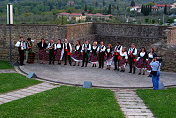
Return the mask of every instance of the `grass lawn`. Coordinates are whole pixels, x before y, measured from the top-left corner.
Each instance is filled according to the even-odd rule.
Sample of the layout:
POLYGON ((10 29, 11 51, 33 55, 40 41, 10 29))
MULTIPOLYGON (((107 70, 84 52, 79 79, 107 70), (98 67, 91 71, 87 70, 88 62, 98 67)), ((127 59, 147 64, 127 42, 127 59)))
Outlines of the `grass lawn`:
POLYGON ((57 88, 37 94, 18 100, 8 103, 0 105, 0 118, 53 118, 124 118, 124 116, 116 102, 113 92, 107 89, 89 89, 74 87, 70 87, 62 86, 57 88))
POLYGON ((176 118, 176 88, 170 88, 166 90, 156 90, 158 91, 154 90, 137 90, 137 94, 142 98, 147 106, 149 106, 149 107, 154 114, 155 117, 160 118, 176 118))
POLYGON ((8 63, 10 62, 0 60, 0 69, 13 69, 13 66, 8 63))
POLYGON ((0 94, 3 93, 14 90, 21 88, 23 88, 36 84, 40 83, 40 81, 31 79, 27 79, 26 77, 16 73, 0 73, 0 94))

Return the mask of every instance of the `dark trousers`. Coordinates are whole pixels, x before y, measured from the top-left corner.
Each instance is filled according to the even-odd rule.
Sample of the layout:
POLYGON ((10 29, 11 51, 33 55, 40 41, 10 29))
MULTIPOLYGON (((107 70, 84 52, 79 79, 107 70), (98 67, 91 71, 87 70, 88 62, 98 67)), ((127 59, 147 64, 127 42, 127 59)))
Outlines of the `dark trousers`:
POLYGON ((104 54, 99 54, 99 68, 104 68, 104 54))
POLYGON ((49 64, 53 63, 54 64, 55 59, 54 50, 49 50, 49 64))
POLYGON ((119 63, 118 56, 116 54, 114 57, 114 63, 115 69, 119 69, 119 63), (117 66, 118 63, 118 68, 117 66))
POLYGON ((85 67, 87 67, 88 62, 88 58, 89 58, 87 53, 83 52, 83 59, 82 66, 83 68, 84 64, 86 64, 85 67))
POLYGON ((19 50, 20 61, 20 65, 23 65, 24 63, 24 50, 19 50))
POLYGON ((67 54, 66 50, 64 54, 65 61, 65 65, 67 65, 67 59, 68 59, 70 66, 71 64, 71 56, 67 54))
POLYGON ((129 63, 130 69, 130 73, 132 73, 132 70, 134 74, 136 69, 135 67, 134 64, 135 63, 134 60, 136 58, 129 56, 129 63))

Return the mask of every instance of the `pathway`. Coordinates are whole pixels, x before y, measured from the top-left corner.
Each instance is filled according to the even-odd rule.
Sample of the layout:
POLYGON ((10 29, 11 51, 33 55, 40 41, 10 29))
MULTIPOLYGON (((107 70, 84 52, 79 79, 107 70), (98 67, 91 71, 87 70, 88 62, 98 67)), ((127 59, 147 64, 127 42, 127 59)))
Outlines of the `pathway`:
POLYGON ((137 95, 135 90, 129 89, 117 89, 119 90, 115 92, 118 103, 120 105, 121 109, 125 115, 126 117, 127 118, 154 118, 153 114, 150 110, 144 103, 142 99, 137 95))
POLYGON ((18 73, 13 69, 0 69, 0 73, 18 73))
POLYGON ((31 95, 45 91, 58 87, 59 87, 59 85, 55 85, 50 83, 44 82, 43 83, 31 86, 27 88, 21 89, 14 91, 2 94, 0 94, 0 104, 2 104, 13 101, 13 100, 17 100, 31 95))

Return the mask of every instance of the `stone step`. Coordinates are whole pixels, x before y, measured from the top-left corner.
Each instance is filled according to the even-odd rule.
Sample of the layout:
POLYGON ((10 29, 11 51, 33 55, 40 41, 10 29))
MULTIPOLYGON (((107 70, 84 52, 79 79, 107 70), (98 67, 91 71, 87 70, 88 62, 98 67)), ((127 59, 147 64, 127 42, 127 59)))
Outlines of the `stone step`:
POLYGON ((143 109, 145 108, 141 109, 133 109, 121 108, 123 112, 135 112, 139 113, 137 112, 144 113, 150 113, 152 112, 148 109, 143 109))
POLYGON ((119 104, 124 105, 146 105, 142 102, 119 102, 119 104))
POLYGON ((147 107, 142 105, 137 105, 139 106, 135 105, 120 105, 120 107, 125 108, 142 108, 140 109, 144 108, 147 109, 147 107))
POLYGON ((133 112, 124 112, 126 115, 131 116, 142 116, 153 117, 153 114, 151 113, 145 113, 133 112))
POLYGON ((131 99, 118 99, 119 102, 143 102, 143 100, 131 99))

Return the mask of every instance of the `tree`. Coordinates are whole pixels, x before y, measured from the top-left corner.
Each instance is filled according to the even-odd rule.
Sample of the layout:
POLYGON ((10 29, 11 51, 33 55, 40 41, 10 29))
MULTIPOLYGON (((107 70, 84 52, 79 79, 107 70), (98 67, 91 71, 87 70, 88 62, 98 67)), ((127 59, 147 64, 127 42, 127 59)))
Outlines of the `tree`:
POLYGON ((131 3, 131 5, 129 6, 134 7, 135 5, 135 4, 134 0, 132 0, 131 3))
POLYGON ((106 5, 105 0, 103 0, 103 7, 106 5))
POLYGON ((112 5, 110 3, 108 9, 108 14, 111 14, 112 13, 111 8, 112 10, 112 5))
POLYGON ((84 11, 87 12, 87 4, 85 4, 85 6, 84 11))
POLYGON ((165 5, 164 10, 164 14, 168 15, 167 14, 167 5, 165 5))

